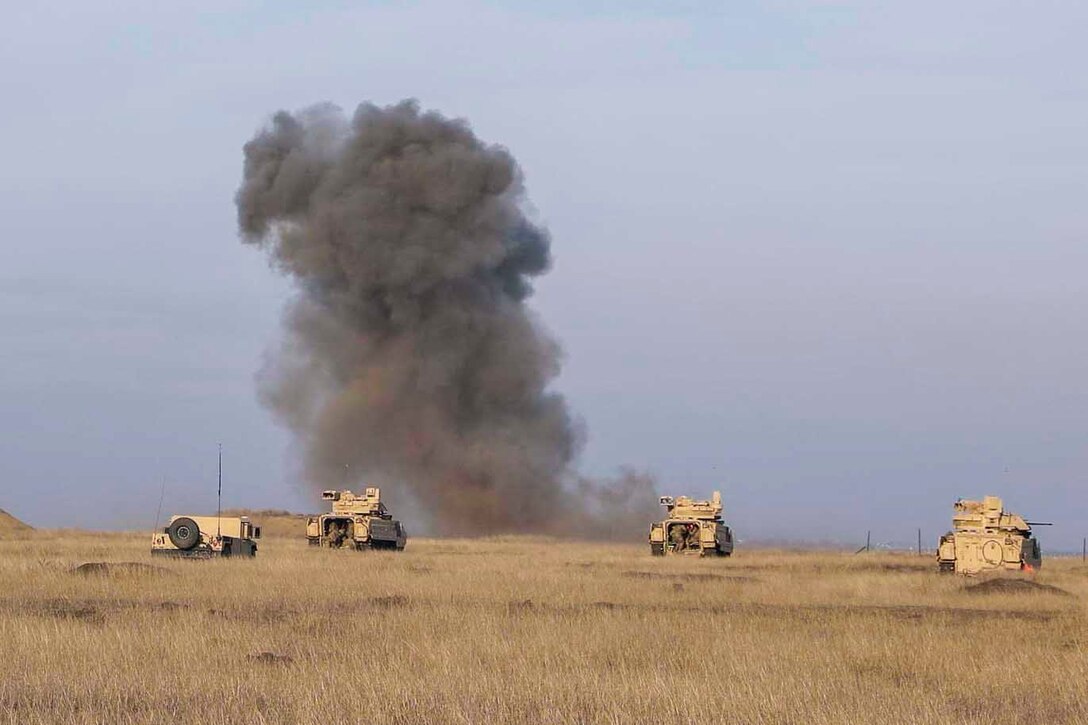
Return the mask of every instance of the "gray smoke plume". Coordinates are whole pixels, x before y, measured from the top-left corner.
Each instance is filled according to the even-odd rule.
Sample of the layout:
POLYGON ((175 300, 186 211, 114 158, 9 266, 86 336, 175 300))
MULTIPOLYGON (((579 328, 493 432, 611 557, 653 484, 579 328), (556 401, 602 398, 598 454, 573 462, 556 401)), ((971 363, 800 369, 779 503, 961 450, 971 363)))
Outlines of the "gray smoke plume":
POLYGON ((640 502, 653 502, 653 481, 627 471, 612 481, 594 483, 570 471, 580 439, 564 399, 547 388, 560 370, 560 350, 525 304, 533 279, 551 264, 548 232, 525 216, 522 173, 507 149, 481 142, 465 122, 420 110, 415 100, 387 107, 362 104, 350 120, 335 106, 318 106, 296 114, 281 111, 244 149, 244 179, 236 197, 242 239, 266 250, 277 268, 296 280, 300 292, 286 312, 287 339, 262 375, 263 399, 291 429, 301 447, 305 478, 319 488, 345 487, 366 480, 401 489, 429 513, 432 527, 441 534, 522 531, 561 533, 572 525, 590 535, 610 531, 637 517, 640 528, 651 515, 640 502))

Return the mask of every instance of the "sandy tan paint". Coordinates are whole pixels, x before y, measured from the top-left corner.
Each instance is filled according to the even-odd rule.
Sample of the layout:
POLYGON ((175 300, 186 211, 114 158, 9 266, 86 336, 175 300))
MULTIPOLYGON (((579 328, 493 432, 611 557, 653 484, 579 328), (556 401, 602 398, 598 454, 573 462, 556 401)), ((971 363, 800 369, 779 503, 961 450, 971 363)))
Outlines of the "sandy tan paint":
POLYGON ((939 570, 968 575, 976 575, 984 572, 1034 570, 1041 566, 1041 548, 1037 539, 1032 536, 1031 526, 1019 515, 1004 511, 1001 497, 987 496, 980 501, 960 499, 954 504, 953 529, 940 538, 937 555, 939 570))
POLYGON ((152 555, 191 558, 210 558, 214 556, 255 556, 257 551, 256 541, 261 535, 260 527, 247 517, 221 516, 174 515, 162 531, 154 533, 152 537, 151 550, 152 555))
POLYGON ((368 486, 361 497, 350 491, 324 491, 321 498, 332 502, 332 512, 310 517, 307 522, 306 531, 307 539, 311 545, 333 548, 349 548, 359 550, 367 548, 379 548, 401 550, 405 548, 407 535, 402 524, 395 520, 382 502, 380 488, 368 486))
POLYGON ((733 550, 734 543, 731 529, 723 523, 720 491, 715 491, 711 500, 695 500, 685 496, 674 498, 670 496, 661 497, 660 502, 667 509, 667 516, 663 521, 652 523, 649 536, 652 555, 678 554, 730 556, 733 550))

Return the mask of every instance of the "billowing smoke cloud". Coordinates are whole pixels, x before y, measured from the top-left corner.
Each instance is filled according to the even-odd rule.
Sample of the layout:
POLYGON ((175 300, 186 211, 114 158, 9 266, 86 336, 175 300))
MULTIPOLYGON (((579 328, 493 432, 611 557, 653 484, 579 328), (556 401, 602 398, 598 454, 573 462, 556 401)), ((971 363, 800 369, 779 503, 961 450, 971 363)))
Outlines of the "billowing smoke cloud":
POLYGON ((525 304, 533 279, 551 264, 548 232, 525 215, 522 173, 507 149, 480 141, 465 122, 422 111, 413 100, 392 106, 361 105, 350 120, 335 106, 318 106, 296 114, 281 112, 245 148, 244 179, 236 198, 243 240, 267 250, 276 267, 297 281, 299 293, 286 312, 287 338, 261 378, 264 400, 295 434, 303 453, 304 476, 318 488, 343 487, 374 480, 401 489, 429 513, 432 529, 442 533, 485 533, 505 531, 564 532, 572 526, 589 535, 613 533, 636 521, 641 528, 652 514, 653 482, 632 472, 608 482, 589 481, 570 472, 580 439, 564 399, 547 388, 560 370, 560 350, 525 304))

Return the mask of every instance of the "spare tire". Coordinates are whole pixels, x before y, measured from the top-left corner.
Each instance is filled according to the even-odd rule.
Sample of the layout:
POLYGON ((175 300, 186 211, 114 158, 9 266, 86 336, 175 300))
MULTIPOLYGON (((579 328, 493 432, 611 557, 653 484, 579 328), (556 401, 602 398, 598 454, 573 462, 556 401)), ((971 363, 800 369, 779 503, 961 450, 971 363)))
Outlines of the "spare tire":
POLYGON ((184 550, 189 550, 196 546, 200 539, 200 530, 195 521, 187 517, 180 517, 172 522, 168 528, 167 533, 171 542, 179 549, 184 550))

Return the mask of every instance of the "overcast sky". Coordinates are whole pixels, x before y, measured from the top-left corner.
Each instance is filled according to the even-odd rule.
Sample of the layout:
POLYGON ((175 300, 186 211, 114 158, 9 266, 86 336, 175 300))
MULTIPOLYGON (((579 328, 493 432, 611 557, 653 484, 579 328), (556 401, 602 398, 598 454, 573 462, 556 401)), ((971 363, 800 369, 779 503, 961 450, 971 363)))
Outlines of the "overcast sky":
POLYGON ((567 351, 559 387, 584 421, 589 437, 580 466, 596 475, 627 465, 657 473, 664 493, 724 491, 727 515, 742 538, 873 539, 911 542, 920 526, 929 545, 949 525, 953 500, 999 493, 1015 511, 1056 525, 1040 532, 1045 548, 1077 549, 1088 530, 1088 393, 1086 389, 1088 126, 1088 10, 1076 2, 780 2, 683 3, 675 2, 433 3, 146 2, 6 4, 0 10, 0 151, 0 506, 39 526, 150 527, 165 478, 167 510, 214 509, 217 442, 225 449, 224 505, 318 510, 321 502, 296 479, 290 440, 256 399, 255 376, 276 340, 289 285, 237 239, 233 194, 241 177, 241 147, 275 112, 329 100, 346 108, 416 96, 424 107, 467 118, 481 138, 507 146, 521 163, 536 214, 551 230, 556 263, 530 303, 567 351))

